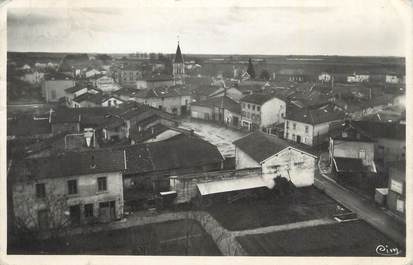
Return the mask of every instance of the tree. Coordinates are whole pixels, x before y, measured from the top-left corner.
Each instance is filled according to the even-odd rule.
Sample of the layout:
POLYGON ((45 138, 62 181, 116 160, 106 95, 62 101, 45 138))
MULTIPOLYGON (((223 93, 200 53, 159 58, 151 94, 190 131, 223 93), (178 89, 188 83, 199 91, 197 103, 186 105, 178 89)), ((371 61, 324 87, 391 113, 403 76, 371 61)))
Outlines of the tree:
POLYGON ((249 58, 247 72, 251 78, 251 79, 255 79, 255 70, 253 65, 252 62, 251 58, 249 58))
POLYGON ((267 81, 270 79, 270 73, 265 69, 263 69, 260 74, 260 79, 267 81))

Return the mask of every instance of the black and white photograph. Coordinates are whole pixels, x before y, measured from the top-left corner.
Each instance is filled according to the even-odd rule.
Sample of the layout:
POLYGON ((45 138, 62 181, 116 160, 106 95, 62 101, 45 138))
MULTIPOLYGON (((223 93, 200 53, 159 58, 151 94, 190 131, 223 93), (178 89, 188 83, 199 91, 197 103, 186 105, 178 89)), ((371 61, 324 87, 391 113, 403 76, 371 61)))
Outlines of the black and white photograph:
POLYGON ((11 257, 34 255, 40 258, 51 255, 99 257, 111 256, 116 258, 146 256, 200 256, 213 257, 234 256, 273 257, 273 265, 279 257, 373 257, 384 264, 387 258, 400 257, 392 262, 406 264, 408 231, 406 222, 411 214, 406 200, 411 190, 405 177, 410 172, 406 147, 409 74, 411 2, 386 0, 370 1, 246 1, 210 2, 182 0, 170 1, 114 1, 108 2, 22 0, 5 2, 0 6, 4 12, 4 59, 2 115, 5 135, 1 153, 4 208, 4 256, 11 257))

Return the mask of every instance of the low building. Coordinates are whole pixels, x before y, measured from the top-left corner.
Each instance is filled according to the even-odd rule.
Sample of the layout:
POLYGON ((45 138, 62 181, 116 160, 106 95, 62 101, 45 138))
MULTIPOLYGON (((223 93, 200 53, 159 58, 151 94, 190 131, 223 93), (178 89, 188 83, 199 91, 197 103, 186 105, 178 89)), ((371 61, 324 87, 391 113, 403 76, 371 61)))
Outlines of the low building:
POLYGON ((159 109, 171 114, 180 116, 181 115, 185 115, 188 113, 191 101, 191 92, 184 87, 180 86, 176 86, 172 87, 161 87, 142 90, 136 94, 135 98, 137 102, 159 109))
POLYGON ((260 129, 265 130, 269 132, 274 124, 278 124, 283 123, 286 110, 286 102, 272 94, 252 94, 246 96, 241 99, 241 126, 251 131, 260 129))
POLYGON ((375 151, 375 158, 379 161, 383 163, 391 162, 396 161, 405 160, 406 156, 406 124, 401 122, 373 121, 366 121, 353 121, 352 124, 357 128, 376 140, 375 151))
POLYGON ((369 82, 370 78, 370 74, 366 73, 354 73, 354 74, 347 76, 347 82, 350 83, 358 83, 369 82))
POLYGON ((226 95, 221 97, 215 97, 202 101, 191 104, 191 117, 197 119, 210 120, 225 124, 229 126, 237 128, 240 126, 241 114, 241 108, 240 103, 238 103, 226 95))
POLYGON ((105 76, 101 76, 95 80, 95 87, 104 93, 111 93, 116 91, 120 89, 121 88, 117 85, 112 77, 105 76))
POLYGON ((343 121, 345 117, 345 113, 339 110, 336 110, 332 105, 324 106, 320 108, 313 109, 309 108, 301 108, 290 105, 287 108, 287 114, 285 118, 284 129, 284 138, 298 143, 302 143, 311 146, 315 146, 321 144, 326 141, 328 143, 328 133, 332 124, 343 121))
POLYGON ((405 206, 406 200, 406 165, 405 161, 399 161, 389 164, 389 177, 388 188, 387 203, 387 207, 394 212, 404 217, 405 217, 406 205, 405 206))
POLYGON ((75 81, 69 76, 60 73, 57 73, 53 74, 45 75, 44 79, 42 82, 42 96, 45 98, 46 102, 58 102, 60 98, 65 97, 66 95, 65 89, 75 86, 75 81))
POLYGON ((123 215, 123 196, 122 173, 126 168, 124 151, 105 151, 67 152, 56 156, 33 159, 26 159, 16 163, 10 172, 9 177, 12 184, 12 194, 14 210, 15 223, 27 229, 38 229, 42 230, 57 229, 72 225, 73 226, 88 223, 105 222, 118 219, 123 215))
POLYGON ((132 208, 143 208, 147 201, 159 197, 159 192, 169 191, 171 188, 170 177, 180 174, 196 173, 221 170, 223 166, 223 157, 215 146, 195 136, 181 135, 168 140, 130 146, 125 149, 126 153, 127 169, 124 176, 125 204, 132 208))
POLYGON ((316 156, 311 153, 308 149, 288 142, 276 136, 267 134, 260 131, 256 131, 234 142, 235 148, 236 169, 253 168, 261 168, 263 176, 270 182, 279 177, 285 178, 293 183, 297 187, 311 186, 314 182, 314 177, 316 160, 316 156))
POLYGON ((161 87, 169 87, 175 85, 175 83, 173 77, 169 75, 160 74, 156 74, 158 75, 149 76, 144 79, 138 80, 136 82, 136 88, 139 89, 149 89, 161 87))

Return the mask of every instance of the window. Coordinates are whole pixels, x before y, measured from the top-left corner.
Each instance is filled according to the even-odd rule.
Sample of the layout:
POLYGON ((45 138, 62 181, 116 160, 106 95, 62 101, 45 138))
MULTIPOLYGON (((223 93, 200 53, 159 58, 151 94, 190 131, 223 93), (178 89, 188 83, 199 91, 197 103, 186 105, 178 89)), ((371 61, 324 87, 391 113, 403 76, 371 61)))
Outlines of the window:
POLYGON ((93 204, 85 204, 84 207, 84 217, 86 218, 93 217, 93 204))
POLYGON ((293 128, 295 131, 296 127, 296 123, 293 123, 293 128))
POLYGON ((309 129, 309 128, 306 124, 305 129, 305 133, 308 133, 309 129))
POLYGON ((44 183, 40 183, 36 184, 36 197, 39 198, 44 198, 46 196, 45 185, 44 183))
POLYGON ((106 191, 107 189, 107 178, 105 177, 100 177, 97 179, 98 183, 98 191, 106 191))
POLYGON ((361 159, 365 159, 366 157, 366 151, 364 149, 360 149, 359 152, 359 158, 361 159))
POLYGON ((260 106, 257 106, 257 111, 260 111, 260 106))
POLYGON ((77 188, 77 180, 70 180, 67 182, 68 186, 68 194, 76 194, 78 193, 77 188))

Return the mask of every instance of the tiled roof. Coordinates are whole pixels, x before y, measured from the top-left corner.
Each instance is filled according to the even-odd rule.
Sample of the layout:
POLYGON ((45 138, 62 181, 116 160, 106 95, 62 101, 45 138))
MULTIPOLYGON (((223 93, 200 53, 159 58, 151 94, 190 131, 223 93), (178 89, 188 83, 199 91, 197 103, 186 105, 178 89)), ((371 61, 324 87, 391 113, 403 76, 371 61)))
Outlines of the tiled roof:
POLYGON ((180 137, 175 137, 169 140, 144 144, 140 144, 128 147, 126 147, 127 167, 128 168, 126 172, 129 174, 134 174, 147 172, 190 168, 223 162, 223 158, 216 146, 195 136, 187 136, 183 135, 180 137))
POLYGON ((31 117, 20 117, 15 119, 7 121, 7 135, 20 136, 30 136, 46 134, 50 134, 51 132, 51 127, 48 120, 49 119, 35 120, 31 117))
POLYGON ((272 94, 257 94, 259 93, 255 94, 247 95, 242 98, 241 99, 242 102, 252 103, 254 104, 261 105, 270 100, 274 98, 276 98, 276 96, 272 94))
POLYGON ((290 146, 289 142, 286 141, 276 136, 272 135, 266 134, 260 131, 255 132, 250 134, 244 137, 233 142, 233 144, 247 154, 256 161, 261 162, 266 159, 276 154, 286 148, 290 146))
POLYGON ((99 151, 67 152, 49 157, 34 158, 22 160, 16 163, 10 174, 15 180, 24 180, 28 181, 33 179, 52 178, 57 178, 93 174, 100 173, 119 172, 125 170, 124 153, 123 151, 119 151, 104 149, 100 149, 99 151))
POLYGON ((314 125, 322 123, 334 121, 341 120, 345 118, 345 113, 341 111, 335 109, 331 105, 315 109, 305 108, 301 108, 288 104, 287 107, 285 120, 289 120, 296 121, 314 125))
POLYGON ((387 122, 365 121, 352 121, 353 126, 367 134, 371 137, 375 139, 379 138, 383 138, 406 141, 406 128, 405 124, 394 122, 387 122))
POLYGON ((100 93, 91 93, 87 92, 89 93, 85 93, 73 99, 73 101, 80 103, 83 102, 87 101, 99 105, 101 104, 103 99, 103 95, 100 93))
POLYGON ((216 97, 204 100, 204 101, 197 102, 190 105, 195 106, 201 106, 208 107, 212 108, 217 107, 226 109, 234 113, 236 113, 240 114, 241 112, 241 105, 232 99, 227 96, 223 96, 221 97, 216 97))
POLYGON ((367 167, 364 167, 361 159, 355 158, 350 158, 334 157, 333 160, 335 168, 337 172, 368 172, 367 167))

